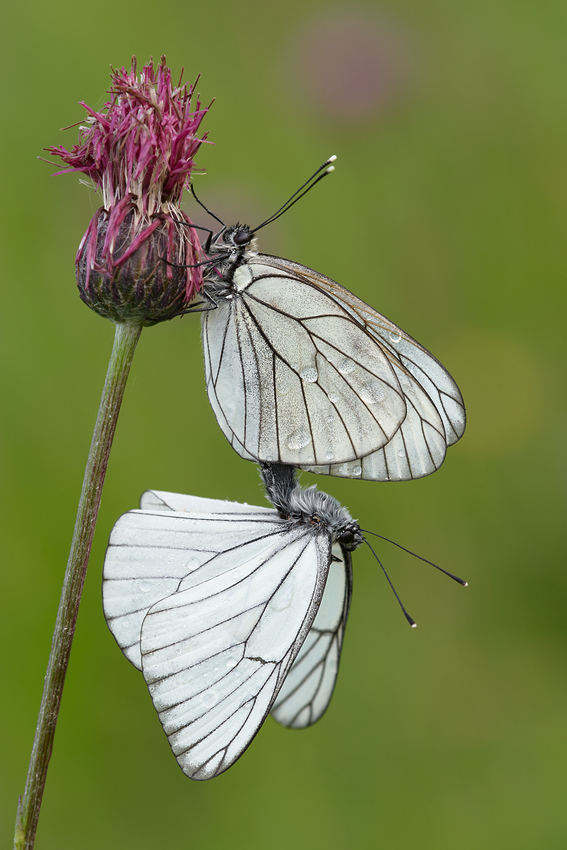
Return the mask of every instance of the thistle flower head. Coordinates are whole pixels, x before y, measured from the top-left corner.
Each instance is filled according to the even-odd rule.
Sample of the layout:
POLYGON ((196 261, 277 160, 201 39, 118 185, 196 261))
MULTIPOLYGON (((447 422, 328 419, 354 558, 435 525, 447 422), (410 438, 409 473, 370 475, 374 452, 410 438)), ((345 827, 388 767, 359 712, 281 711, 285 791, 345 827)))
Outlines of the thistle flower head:
POLYGON ((76 259, 77 280, 81 296, 97 312, 116 321, 131 321, 149 325, 179 314, 199 289, 202 281, 200 268, 181 268, 196 264, 201 256, 200 243, 189 219, 179 206, 184 186, 188 186, 196 152, 207 136, 198 136, 200 124, 207 111, 198 101, 192 109, 194 86, 172 85, 170 70, 163 56, 156 70, 151 60, 138 76, 134 57, 130 69, 111 70, 110 99, 99 112, 82 103, 89 116, 79 132, 79 141, 70 151, 62 146, 46 148, 53 155, 59 156, 68 167, 57 173, 78 171, 88 175, 103 198, 103 208, 97 211, 82 240, 76 259))

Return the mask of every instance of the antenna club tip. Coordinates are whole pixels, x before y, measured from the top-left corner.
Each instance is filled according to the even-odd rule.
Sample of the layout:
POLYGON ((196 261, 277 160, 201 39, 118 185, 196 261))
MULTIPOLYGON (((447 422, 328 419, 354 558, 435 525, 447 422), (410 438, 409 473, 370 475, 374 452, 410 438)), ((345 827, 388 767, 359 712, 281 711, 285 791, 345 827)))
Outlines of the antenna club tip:
POLYGON ((337 155, 333 155, 326 161, 330 163, 335 161, 337 159, 337 155))
POLYGON ((469 583, 465 581, 464 580, 463 585, 464 587, 468 587, 469 585, 469 583))
POLYGON ((335 170, 335 167, 333 166, 331 166, 327 168, 325 173, 329 174, 335 170))
POLYGON ((410 624, 412 629, 415 629, 417 627, 417 623, 414 622, 410 624))

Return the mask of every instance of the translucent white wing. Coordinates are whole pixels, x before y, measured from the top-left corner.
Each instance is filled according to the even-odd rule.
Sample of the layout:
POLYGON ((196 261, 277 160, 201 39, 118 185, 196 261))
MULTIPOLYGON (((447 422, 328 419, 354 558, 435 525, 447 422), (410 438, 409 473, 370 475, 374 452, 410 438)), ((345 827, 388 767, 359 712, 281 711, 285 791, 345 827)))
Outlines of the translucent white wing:
POLYGON ((350 553, 342 551, 340 545, 334 544, 333 553, 338 560, 331 563, 323 596, 316 618, 276 698, 271 714, 280 724, 293 728, 303 728, 316 722, 327 708, 335 685, 346 623, 352 594, 352 570, 350 553))
POLYGON ((283 462, 321 473, 386 481, 419 478, 436 470, 443 461, 447 446, 459 439, 465 428, 464 404, 456 384, 442 365, 410 336, 332 280, 297 263, 264 255, 254 255, 234 273, 234 283, 240 294, 219 303, 218 309, 203 314, 203 337, 207 390, 219 425, 237 452, 246 459, 283 462))
MULTIPOLYGON (((289 261, 275 260, 279 263, 284 263, 286 268, 295 270, 308 280, 311 279, 360 322, 376 339, 383 347, 398 376, 404 375, 423 390, 443 420, 447 446, 457 442, 464 433, 466 422, 464 403, 458 387, 452 377, 442 364, 412 337, 388 319, 331 279, 289 261)), ((407 398, 409 386, 407 381, 402 387, 407 398)))
POLYGON ((272 508, 249 505, 245 503, 233 502, 226 500, 220 500, 155 490, 147 490, 142 495, 140 501, 140 510, 161 510, 165 511, 213 514, 217 516, 229 513, 244 514, 256 513, 263 514, 273 519, 275 514, 272 508))
POLYGON ((233 446, 247 458, 297 465, 352 461, 387 444, 406 417, 406 405, 395 371, 380 345, 352 315, 320 289, 291 274, 260 262, 258 257, 237 269, 233 278, 240 295, 220 300, 217 309, 203 313, 203 341, 207 390, 221 428, 233 446))
POLYGON ((193 779, 210 779, 227 769, 244 752, 263 722, 311 626, 320 603, 330 560, 329 535, 314 535, 309 527, 281 524, 279 534, 244 543, 219 554, 188 574, 176 592, 154 604, 144 619, 141 632, 142 671, 172 749, 182 770, 193 779))
MULTIPOLYGON (((246 513, 192 515, 162 511, 130 511, 119 519, 111 533, 103 570, 103 608, 110 630, 129 661, 141 670, 140 636, 143 619, 154 604, 177 590, 181 582, 190 572, 221 552, 256 538, 268 538, 281 535, 282 523, 272 509, 260 509, 253 507, 246 513)), ((179 504, 183 497, 177 494, 160 494, 179 504)), ((225 506, 224 502, 216 502, 216 507, 225 506)))

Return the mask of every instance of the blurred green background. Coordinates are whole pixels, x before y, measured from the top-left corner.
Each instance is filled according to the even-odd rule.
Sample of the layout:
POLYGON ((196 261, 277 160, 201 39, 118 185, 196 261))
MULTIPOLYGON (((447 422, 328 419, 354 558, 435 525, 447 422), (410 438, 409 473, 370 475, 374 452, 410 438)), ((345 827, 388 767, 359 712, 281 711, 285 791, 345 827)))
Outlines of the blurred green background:
MULTIPOLYGON (((262 504, 256 469, 233 454, 216 425, 205 396, 197 317, 188 317, 144 331, 134 363, 109 467, 39 826, 36 848, 311 848, 375 847, 429 850, 564 848, 567 844, 567 566, 565 558, 565 322, 567 155, 567 6, 558 0, 389 0, 382 3, 274 2, 101 1, 94 5, 24 0, 5 9, 2 157, 2 368, 1 500, 3 568, 1 585, 3 758, 0 776, 2 846, 10 846, 17 796, 23 789, 51 636, 88 448, 114 330, 79 301, 74 282, 74 252, 99 199, 73 175, 50 177, 54 169, 35 158, 47 144, 73 144, 77 131, 58 132, 84 116, 78 100, 100 107, 108 84, 108 68, 166 53, 175 78, 183 65, 190 81, 200 72, 203 99, 217 98, 205 124, 214 145, 201 150, 199 193, 221 216, 256 223, 268 215, 331 153, 339 156, 336 173, 262 235, 261 247, 329 274, 417 337, 449 368, 463 391, 469 415, 468 430, 437 475, 413 483, 379 484, 314 477, 363 523, 470 580, 466 591, 385 543, 378 549, 419 629, 409 630, 377 565, 365 547, 355 554, 355 592, 337 689, 326 717, 309 731, 291 733, 269 720, 243 759, 216 781, 196 784, 183 776, 171 754, 139 673, 123 658, 105 625, 100 600, 101 565, 112 523, 150 487, 262 504)), ((198 222, 203 216, 188 199, 186 209, 198 222)))

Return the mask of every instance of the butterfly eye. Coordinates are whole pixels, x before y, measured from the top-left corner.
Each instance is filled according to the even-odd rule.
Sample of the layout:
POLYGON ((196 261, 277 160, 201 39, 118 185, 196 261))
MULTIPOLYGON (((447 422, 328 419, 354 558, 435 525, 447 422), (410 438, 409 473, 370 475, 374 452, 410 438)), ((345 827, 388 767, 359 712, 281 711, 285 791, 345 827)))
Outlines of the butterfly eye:
POLYGON ((319 524, 321 521, 320 517, 319 517, 315 515, 313 516, 311 516, 309 522, 313 525, 319 524))
POLYGON ((241 229, 237 230, 234 234, 232 238, 233 243, 237 246, 242 246, 248 244, 252 238, 252 234, 248 227, 242 227, 241 229))
POLYGON ((338 535, 338 541, 342 544, 347 546, 353 544, 355 540, 355 535, 353 529, 346 529, 338 535))

